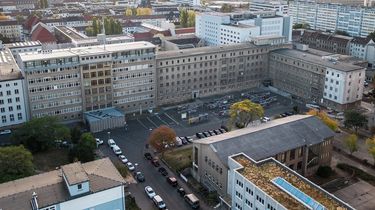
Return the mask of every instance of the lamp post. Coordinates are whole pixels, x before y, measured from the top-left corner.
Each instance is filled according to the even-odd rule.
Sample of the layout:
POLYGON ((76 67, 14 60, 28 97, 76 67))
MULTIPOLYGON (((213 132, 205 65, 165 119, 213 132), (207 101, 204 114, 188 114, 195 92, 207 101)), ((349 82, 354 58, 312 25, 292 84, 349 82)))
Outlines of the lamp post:
POLYGON ((108 136, 108 141, 110 138, 111 132, 107 132, 108 136))

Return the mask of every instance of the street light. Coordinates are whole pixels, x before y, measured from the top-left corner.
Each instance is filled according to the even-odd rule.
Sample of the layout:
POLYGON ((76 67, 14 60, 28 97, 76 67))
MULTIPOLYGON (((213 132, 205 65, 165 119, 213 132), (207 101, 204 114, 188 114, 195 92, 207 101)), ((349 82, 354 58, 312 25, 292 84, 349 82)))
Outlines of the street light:
POLYGON ((110 136, 111 132, 107 132, 108 136, 108 141, 110 138, 110 136))

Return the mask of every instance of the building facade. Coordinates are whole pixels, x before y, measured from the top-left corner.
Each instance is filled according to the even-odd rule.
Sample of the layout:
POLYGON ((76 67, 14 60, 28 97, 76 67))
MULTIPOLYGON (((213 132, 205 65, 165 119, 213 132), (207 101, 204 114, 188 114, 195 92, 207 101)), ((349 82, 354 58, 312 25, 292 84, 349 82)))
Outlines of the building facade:
POLYGON ((343 110, 358 105, 362 98, 365 76, 365 68, 340 61, 336 58, 332 56, 320 56, 312 54, 306 51, 302 51, 287 49, 285 50, 277 50, 270 53, 269 75, 274 87, 287 92, 291 94, 295 97, 308 103, 317 103, 338 110, 343 110))
POLYGON ((227 160, 230 155, 242 152, 256 160, 261 160, 267 158, 272 157, 281 162, 290 168, 305 176, 314 174, 320 165, 329 165, 331 160, 332 142, 334 133, 318 119, 312 116, 299 115, 275 120, 258 126, 245 128, 240 130, 232 131, 229 133, 198 140, 193 143, 193 159, 192 174, 195 179, 211 190, 216 191, 222 196, 226 195, 229 188, 228 183, 228 165, 227 160), (306 133, 310 133, 308 138, 301 139, 306 133))
MULTIPOLYGON (((252 209, 265 210, 309 209, 346 209, 351 210, 355 209, 341 200, 289 168, 280 162, 272 158, 259 161, 255 161, 245 154, 241 153, 228 157, 229 172, 228 179, 228 192, 230 204, 228 208, 233 207, 230 209, 248 210, 252 209), (306 202, 303 198, 307 198, 311 202, 306 202)), ((226 203, 229 201, 222 200, 226 203)))
POLYGON ((266 36, 284 36, 289 41, 291 41, 292 29, 292 19, 288 16, 279 16, 273 11, 267 11, 263 12, 259 12, 255 14, 249 13, 234 14, 220 13, 203 13, 196 15, 196 36, 205 40, 208 45, 218 45, 240 43, 252 40, 253 37, 266 36))
POLYGON ((287 2, 282 0, 276 1, 255 0, 254 0, 251 0, 249 4, 249 10, 252 11, 265 11, 270 10, 275 11, 279 14, 287 15, 288 13, 288 4, 287 2))
POLYGON ((112 163, 109 158, 105 158, 81 164, 80 162, 77 162, 63 166, 59 169, 52 171, 0 184, 0 202, 3 209, 58 210, 85 209, 112 209, 125 210, 125 193, 124 189, 125 181, 112 163), (10 187, 12 190, 8 190, 10 187))
POLYGON ((15 42, 24 41, 24 36, 22 32, 23 32, 22 24, 17 21, 13 20, 2 20, 4 21, 0 21, 0 34, 5 37, 9 39, 10 39, 11 42, 15 42))
POLYGON ((333 32, 337 30, 347 32, 351 36, 365 37, 369 34, 374 31, 375 25, 375 9, 370 7, 361 7, 348 5, 338 4, 320 3, 301 1, 295 1, 291 2, 289 12, 290 16, 292 16, 295 23, 307 23, 311 29, 325 31, 329 32, 333 32))
POLYGON ((2 49, 0 48, 0 111, 0 117, 1 115, 0 127, 12 127, 26 122, 27 118, 26 109, 26 102, 24 96, 24 78, 9 49, 2 49))
POLYGON ((286 47, 285 45, 277 45, 271 46, 269 45, 259 46, 249 43, 218 46, 205 47, 175 51, 158 52, 157 57, 157 97, 158 105, 162 105, 179 103, 193 99, 203 97, 256 87, 260 86, 265 78, 267 78, 268 60, 268 54, 271 50, 286 47))
POLYGON ((56 50, 44 51, 37 53, 26 53, 20 54, 19 62, 26 76, 29 107, 31 117, 40 117, 48 115, 56 116, 65 121, 78 121, 82 120, 83 112, 111 107, 119 108, 127 113, 152 108, 156 105, 156 92, 155 85, 156 81, 155 72, 155 46, 147 42, 134 42, 132 43, 126 43, 56 50))

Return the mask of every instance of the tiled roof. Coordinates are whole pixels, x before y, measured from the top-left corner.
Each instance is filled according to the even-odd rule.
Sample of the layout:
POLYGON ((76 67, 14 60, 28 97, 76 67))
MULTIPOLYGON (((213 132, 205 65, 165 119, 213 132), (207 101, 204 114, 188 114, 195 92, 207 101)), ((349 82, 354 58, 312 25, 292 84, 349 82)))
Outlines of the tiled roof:
POLYGON ((42 43, 48 43, 55 42, 56 40, 55 36, 46 28, 41 24, 34 29, 31 35, 31 40, 34 41, 40 41, 42 43))
POLYGON ((356 37, 355 36, 351 42, 355 44, 366 45, 370 42, 371 38, 356 37))
POLYGON ((184 34, 191 33, 195 33, 195 27, 191 27, 189 28, 185 28, 175 29, 175 33, 178 34, 184 34))

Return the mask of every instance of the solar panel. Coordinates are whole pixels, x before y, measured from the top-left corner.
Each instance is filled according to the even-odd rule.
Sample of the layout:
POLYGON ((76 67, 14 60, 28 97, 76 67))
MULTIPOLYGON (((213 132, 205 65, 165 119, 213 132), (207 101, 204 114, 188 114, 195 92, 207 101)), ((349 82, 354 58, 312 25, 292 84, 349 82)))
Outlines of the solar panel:
POLYGON ((300 202, 314 210, 324 210, 326 209, 323 205, 316 201, 312 198, 294 186, 284 179, 280 177, 277 177, 272 180, 272 181, 274 184, 287 193, 295 198, 300 202))

